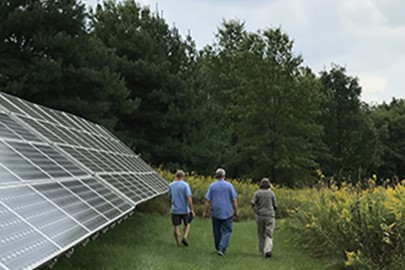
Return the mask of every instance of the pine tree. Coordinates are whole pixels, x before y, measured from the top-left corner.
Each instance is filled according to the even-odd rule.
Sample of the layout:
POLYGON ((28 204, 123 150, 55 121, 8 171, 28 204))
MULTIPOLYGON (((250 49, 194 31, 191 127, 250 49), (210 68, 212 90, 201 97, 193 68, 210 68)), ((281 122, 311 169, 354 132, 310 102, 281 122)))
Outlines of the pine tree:
POLYGON ((2 41, 0 45, 0 90, 7 92, 40 104, 74 113, 110 127, 114 126, 117 120, 117 114, 131 110, 131 103, 127 99, 128 94, 123 81, 115 70, 116 59, 112 51, 108 49, 95 37, 89 34, 86 28, 86 20, 87 16, 85 6, 76 0, 50 0, 46 1, 35 0, 31 1, 3 1, 0 7, 1 21, 0 37, 2 41))

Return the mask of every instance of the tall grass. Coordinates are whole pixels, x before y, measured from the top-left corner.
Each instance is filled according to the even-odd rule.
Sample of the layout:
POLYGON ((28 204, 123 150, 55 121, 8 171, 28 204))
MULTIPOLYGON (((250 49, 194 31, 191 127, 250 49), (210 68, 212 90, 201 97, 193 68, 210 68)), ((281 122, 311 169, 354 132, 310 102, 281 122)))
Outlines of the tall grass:
MULTIPOLYGON (((278 217, 289 217, 288 224, 300 235, 300 239, 304 246, 315 255, 328 257, 342 261, 341 265, 347 268, 358 269, 384 269, 401 270, 405 269, 405 182, 395 188, 391 187, 386 188, 374 185, 374 179, 370 179, 367 183, 368 188, 364 190, 364 186, 351 186, 343 184, 340 188, 333 186, 329 188, 313 188, 291 189, 277 186, 273 187, 278 201, 279 208, 277 212, 278 217)), ((242 219, 253 219, 254 215, 251 209, 250 201, 258 186, 248 180, 238 180, 230 179, 239 195, 239 214, 242 219)), ((204 177, 193 174, 188 174, 185 179, 190 185, 193 192, 196 212, 201 215, 205 194, 210 183, 216 181, 211 177, 204 177)), ((173 179, 173 175, 165 170, 160 173, 167 179, 173 179)), ((167 211, 170 203, 166 201, 167 211)))
POLYGON ((307 189, 296 191, 295 195, 298 201, 303 202, 291 212, 293 226, 301 235, 303 241, 307 247, 317 254, 341 259, 343 264, 348 268, 365 269, 388 269, 396 270, 405 269, 405 187, 403 184, 393 188, 387 188, 372 186, 366 190, 351 186, 344 186, 339 189, 335 187, 328 189, 307 189))

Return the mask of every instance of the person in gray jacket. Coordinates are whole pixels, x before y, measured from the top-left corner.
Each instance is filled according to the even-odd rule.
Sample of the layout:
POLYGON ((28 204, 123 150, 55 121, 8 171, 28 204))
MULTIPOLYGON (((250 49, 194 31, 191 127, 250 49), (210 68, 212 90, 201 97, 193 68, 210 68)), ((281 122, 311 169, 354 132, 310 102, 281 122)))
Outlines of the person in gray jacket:
POLYGON ((277 207, 276 196, 270 188, 270 182, 268 178, 263 178, 260 183, 259 190, 255 192, 251 202, 254 211, 256 215, 257 227, 259 243, 259 252, 263 257, 269 258, 272 256, 273 238, 273 234, 275 226, 275 215, 277 207))

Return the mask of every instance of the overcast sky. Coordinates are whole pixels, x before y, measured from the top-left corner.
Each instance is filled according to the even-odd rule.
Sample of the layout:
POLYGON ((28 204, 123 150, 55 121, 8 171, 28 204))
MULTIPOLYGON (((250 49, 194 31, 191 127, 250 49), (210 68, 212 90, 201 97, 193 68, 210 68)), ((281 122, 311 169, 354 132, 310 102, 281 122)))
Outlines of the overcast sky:
MULTIPOLYGON (((154 11, 157 5, 169 25, 175 25, 184 36, 189 29, 199 48, 211 43, 214 38, 214 34, 223 19, 238 19, 244 21, 248 29, 253 31, 273 27, 280 27, 295 41, 294 52, 303 56, 305 65, 310 66, 315 73, 331 67, 332 62, 346 67, 349 75, 358 77, 363 90, 362 99, 368 102, 375 102, 390 101, 392 97, 405 98, 405 14, 405 0, 249 0, 139 0, 138 3, 149 6, 154 11)), ((83 0, 86 4, 95 5, 99 0, 83 0)))

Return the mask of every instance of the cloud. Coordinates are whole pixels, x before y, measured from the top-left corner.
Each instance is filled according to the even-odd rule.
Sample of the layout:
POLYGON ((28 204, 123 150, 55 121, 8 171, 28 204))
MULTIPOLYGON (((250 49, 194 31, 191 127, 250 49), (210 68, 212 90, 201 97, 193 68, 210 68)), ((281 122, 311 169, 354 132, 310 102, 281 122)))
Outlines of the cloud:
MULTIPOLYGON (((246 22, 247 29, 253 31, 270 27, 281 27, 295 42, 294 52, 302 55, 306 65, 310 66, 315 72, 330 68, 332 62, 346 67, 349 75, 359 77, 363 90, 362 98, 366 101, 390 101, 391 97, 403 98, 405 91, 405 79, 402 71, 405 64, 405 19, 403 12, 405 8, 405 1, 401 0, 272 0, 254 0, 250 1, 238 0, 139 0, 140 4, 149 5, 153 11, 157 2, 170 26, 173 22, 184 36, 190 30, 199 48, 212 43, 222 19, 239 19, 246 22)), ((97 0, 84 1, 94 5, 97 0)))
POLYGON ((361 85, 363 90, 362 93, 363 100, 367 102, 373 102, 380 99, 385 95, 387 83, 387 78, 386 78, 382 76, 375 75, 359 74, 358 76, 360 85, 361 85))

